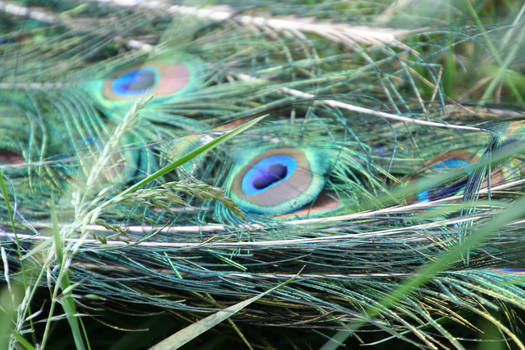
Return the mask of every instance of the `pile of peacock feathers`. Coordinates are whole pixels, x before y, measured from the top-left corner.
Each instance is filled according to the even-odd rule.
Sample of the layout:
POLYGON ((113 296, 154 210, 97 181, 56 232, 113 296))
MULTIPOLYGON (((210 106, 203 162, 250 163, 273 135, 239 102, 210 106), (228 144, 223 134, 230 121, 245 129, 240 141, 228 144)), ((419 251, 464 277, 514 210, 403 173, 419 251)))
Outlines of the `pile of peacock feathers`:
POLYGON ((85 1, 11 1, 0 1, 0 239, 4 285, 16 302, 6 344, 19 349, 32 339, 45 348, 54 317, 67 317, 73 332, 101 308, 124 312, 167 311, 193 322, 248 300, 228 317, 240 329, 251 324, 313 329, 335 337, 325 347, 334 349, 348 337, 379 331, 386 340, 397 338, 423 348, 463 348, 467 345, 453 331, 476 327, 471 320, 484 317, 512 347, 525 348, 519 311, 525 309, 525 214, 524 195, 525 107, 518 105, 523 95, 523 69, 525 8, 520 5, 509 26, 464 26, 453 2, 329 1, 311 4, 307 1, 226 1, 210 6, 201 2, 97 0, 85 1), (453 59, 462 75, 473 74, 461 62, 476 54, 494 57, 504 73, 465 87, 465 95, 453 99, 446 92, 447 60, 453 59), (32 300, 40 286, 50 291, 45 313, 32 300), (485 43, 488 35, 501 37, 495 52, 485 43), (48 322, 43 333, 35 334, 34 323, 48 322))

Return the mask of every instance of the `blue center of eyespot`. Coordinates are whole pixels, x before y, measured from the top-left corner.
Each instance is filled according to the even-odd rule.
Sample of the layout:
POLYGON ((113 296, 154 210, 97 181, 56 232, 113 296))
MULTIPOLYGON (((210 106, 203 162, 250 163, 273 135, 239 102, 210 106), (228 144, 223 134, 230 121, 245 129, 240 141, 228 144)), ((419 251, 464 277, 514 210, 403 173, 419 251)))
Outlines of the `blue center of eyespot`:
POLYGON ((276 155, 265 158, 256 163, 251 169, 247 171, 242 180, 241 186, 244 193, 248 195, 252 195, 260 193, 268 189, 289 178, 297 168, 297 164, 294 158, 284 155, 276 155))
POLYGON ((432 166, 430 169, 434 169, 451 168, 457 168, 465 166, 469 164, 466 161, 458 159, 448 159, 432 166))
POLYGON ((511 273, 521 273, 525 272, 525 268, 503 268, 498 270, 502 271, 500 272, 511 273))
POLYGON ((151 67, 144 67, 129 71, 121 75, 113 81, 111 87, 114 93, 121 96, 132 97, 145 94, 152 90, 155 86, 157 81, 157 72, 155 68, 151 67))
MULTIPOLYGON (((427 202, 435 200, 453 195, 460 191, 466 184, 467 180, 462 180, 464 181, 457 182, 445 187, 439 186, 432 187, 428 190, 419 193, 417 196, 418 201, 423 202, 427 202)), ((430 169, 458 168, 467 166, 468 164, 466 161, 458 159, 450 159, 441 162, 430 167, 430 169)))

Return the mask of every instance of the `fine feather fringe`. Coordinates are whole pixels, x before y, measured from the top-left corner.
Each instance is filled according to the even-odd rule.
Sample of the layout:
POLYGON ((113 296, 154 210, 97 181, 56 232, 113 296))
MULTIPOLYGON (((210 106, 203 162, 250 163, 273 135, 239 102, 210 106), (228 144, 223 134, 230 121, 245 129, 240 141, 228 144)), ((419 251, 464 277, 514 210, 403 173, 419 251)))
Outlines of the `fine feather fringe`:
MULTIPOLYGON (((267 8, 237 11, 234 6, 198 8, 157 1, 141 1, 137 8, 125 1, 93 1, 64 14, 54 8, 29 8, 13 2, 0 2, 0 11, 51 25, 41 31, 58 31, 36 43, 14 32, 1 50, 6 63, 0 78, 3 135, 0 139, 0 149, 23 157, 22 164, 0 164, 10 195, 0 197, 11 200, 16 226, 11 227, 7 205, 0 206, 0 233, 4 278, 8 283, 23 260, 43 267, 46 276, 35 285, 56 285, 64 265, 70 273, 78 303, 100 303, 118 310, 122 302, 137 308, 140 304, 204 315, 261 293, 289 279, 306 266, 294 282, 279 289, 238 315, 236 320, 272 326, 338 328, 357 320, 366 321, 363 331, 380 330, 415 345, 431 348, 463 347, 441 321, 445 318, 475 328, 462 314, 465 310, 488 320, 519 346, 524 346, 515 331, 492 316, 505 305, 524 310, 525 293, 519 272, 507 273, 502 269, 523 269, 523 218, 500 226, 499 233, 468 253, 468 263, 459 260, 389 308, 377 302, 396 289, 465 238, 465 222, 477 226, 492 220, 523 194, 521 147, 500 146, 521 140, 523 112, 494 107, 484 111, 449 100, 441 88, 442 70, 435 62, 450 43, 440 39, 442 28, 388 29, 346 24, 335 17, 333 24, 306 11, 304 16, 284 17, 267 13, 267 8), (248 149, 283 146, 316 149, 332 161, 327 173, 313 175, 326 178, 325 188, 342 202, 336 211, 314 216, 310 207, 305 217, 276 218, 244 211, 246 221, 241 220, 238 209, 224 197, 230 170, 248 149), (77 91, 78 84, 110 76, 117 69, 187 49, 207 69, 197 89, 164 104, 153 100, 142 109, 134 127, 126 126, 128 108, 105 110, 90 91, 77 91), (422 190, 474 177, 460 170, 430 179, 426 175, 440 170, 431 162, 452 150, 474 153, 481 160, 473 168, 493 175, 495 181, 479 179, 476 188, 423 202, 416 197, 422 190), (268 117, 207 155, 201 155, 132 196, 121 198, 117 194, 138 180, 263 113, 268 117), (56 242, 44 233, 58 229, 66 258, 61 266, 56 242), (59 207, 58 224, 51 223, 48 207, 59 207), (381 309, 377 318, 371 320, 363 312, 372 307, 381 309), (33 121, 27 126, 12 128, 14 118, 33 121), (115 21, 119 31, 103 19, 105 14, 115 21), (218 301, 197 297, 206 292, 218 301), (64 189, 76 184, 74 195, 64 189), (428 47, 428 51, 413 49, 418 45, 428 47)), ((483 32, 466 28, 463 40, 476 41, 483 32)), ((392 7, 376 11, 384 20, 396 11, 392 7)))

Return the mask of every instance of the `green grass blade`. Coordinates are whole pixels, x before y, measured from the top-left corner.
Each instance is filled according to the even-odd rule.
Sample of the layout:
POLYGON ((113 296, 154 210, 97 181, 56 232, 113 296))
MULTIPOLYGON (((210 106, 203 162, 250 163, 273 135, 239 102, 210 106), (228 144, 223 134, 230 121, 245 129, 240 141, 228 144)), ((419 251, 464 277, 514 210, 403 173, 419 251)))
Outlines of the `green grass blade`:
POLYGON ((57 258, 61 265, 61 269, 64 270, 61 281, 60 280, 61 287, 64 292, 62 298, 62 306, 71 329, 76 348, 79 349, 85 349, 85 346, 79 323, 79 319, 76 315, 76 309, 73 297, 71 295, 71 284, 68 275, 69 271, 67 271, 64 263, 63 246, 62 238, 59 232, 59 227, 55 209, 53 204, 50 209, 53 228, 53 235, 55 242, 55 246, 57 258))
POLYGON ((11 292, 7 287, 2 290, 0 297, 0 331, 0 349, 7 349, 12 332, 13 320, 15 316, 15 310, 16 306, 12 305, 12 297, 11 292))
MULTIPOLYGON (((14 236, 17 249, 17 253, 20 261, 20 270, 22 274, 22 278, 24 287, 25 290, 28 286, 28 280, 26 276, 26 268, 23 261, 23 255, 18 236, 13 213, 4 179, 2 170, 0 167, 0 187, 7 209, 11 227, 13 231, 14 236)), ((33 320, 30 320, 29 322, 31 330, 33 330, 33 341, 36 342, 35 334, 35 330, 33 320)), ((28 311, 31 312, 30 306, 28 306, 28 311)), ((0 328, 1 329, 5 328, 0 328)))
POLYGON ((298 277, 302 270, 298 274, 277 286, 270 289, 251 298, 238 303, 218 312, 203 319, 179 331, 150 348, 150 350, 172 350, 177 349, 227 319, 262 297, 290 283, 298 277))
MULTIPOLYGON (((476 247, 491 236, 497 233, 499 229, 511 222, 525 216, 525 197, 522 197, 511 206, 477 229, 460 245, 455 246, 451 249, 440 256, 434 263, 425 265, 412 277, 408 279, 395 290, 384 298, 378 302, 378 307, 372 307, 365 311, 361 320, 348 324, 344 330, 337 332, 335 336, 324 345, 320 350, 333 350, 338 348, 348 337, 352 335, 371 318, 378 316, 384 309, 390 307, 419 287, 430 281, 432 277, 460 259, 463 254, 476 247)), ((516 344, 520 347, 523 348, 523 344, 516 344)))
POLYGON ((123 191, 120 195, 124 195, 132 192, 148 184, 162 176, 172 171, 181 165, 208 151, 231 138, 251 127, 267 116, 263 115, 247 122, 229 132, 190 152, 189 153, 154 173, 136 184, 123 191))
POLYGON ((19 334, 17 332, 13 332, 13 334, 20 344, 21 345, 27 350, 35 350, 35 347, 31 344, 24 338, 19 334))
POLYGON ((9 196, 7 192, 7 188, 5 185, 5 181, 4 181, 2 169, 0 167, 0 188, 2 192, 8 213, 9 219, 10 219, 10 223, 18 245, 18 238, 16 234, 16 228, 14 222, 14 218, 12 210, 10 203, 9 196))

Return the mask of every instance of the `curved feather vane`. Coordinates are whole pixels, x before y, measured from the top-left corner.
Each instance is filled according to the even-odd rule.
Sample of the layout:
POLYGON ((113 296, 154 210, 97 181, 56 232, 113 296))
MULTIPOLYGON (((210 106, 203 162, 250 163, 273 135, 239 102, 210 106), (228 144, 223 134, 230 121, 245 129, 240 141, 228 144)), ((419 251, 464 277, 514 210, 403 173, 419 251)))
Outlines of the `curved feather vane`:
MULTIPOLYGON (((487 29, 469 22, 450 23, 450 10, 435 5, 431 14, 404 2, 311 2, 296 0, 275 6, 275 1, 220 2, 222 6, 192 6, 171 1, 90 0, 86 1, 0 1, 0 240, 3 278, 12 296, 22 300, 9 327, 11 349, 26 341, 43 348, 54 346, 51 324, 61 317, 55 305, 61 303, 77 348, 85 347, 91 336, 82 335, 83 322, 104 317, 100 309, 148 315, 152 309, 192 322, 245 301, 244 308, 230 317, 231 324, 245 342, 268 346, 249 334, 252 325, 315 329, 327 335, 336 334, 324 349, 348 336, 374 345, 395 339, 422 348, 466 348, 466 329, 481 340, 479 317, 497 328, 505 341, 523 349, 522 316, 525 305, 525 228, 523 219, 525 112, 522 105, 519 55, 525 36, 522 23, 525 7, 521 7, 512 25, 487 29), (459 60, 489 48, 490 35, 501 35, 501 57, 492 52, 501 70, 499 91, 486 80, 468 86, 451 75, 449 59, 459 60), (51 296, 43 314, 34 291, 48 287, 51 296), (466 87, 463 95, 453 95, 449 82, 466 87), (18 296, 14 285, 24 286, 18 296)), ((296 348, 311 347, 298 338, 296 348)))

